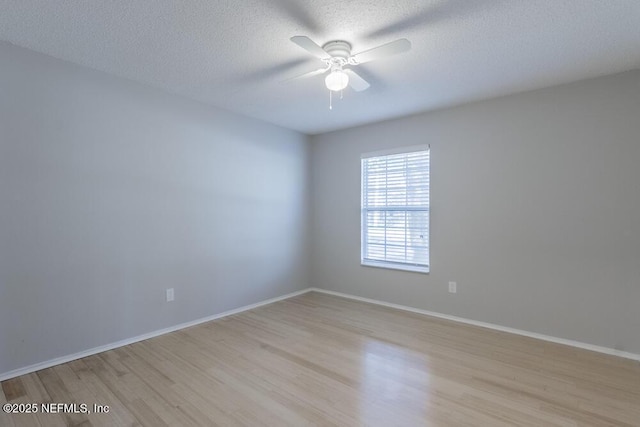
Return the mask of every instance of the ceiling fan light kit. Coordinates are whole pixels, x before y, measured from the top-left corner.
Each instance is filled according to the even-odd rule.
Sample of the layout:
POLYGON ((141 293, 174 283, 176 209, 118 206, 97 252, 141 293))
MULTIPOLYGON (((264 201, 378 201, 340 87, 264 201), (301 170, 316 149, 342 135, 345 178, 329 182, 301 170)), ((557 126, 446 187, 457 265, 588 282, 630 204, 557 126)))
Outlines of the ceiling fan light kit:
POLYGON ((325 85, 330 92, 339 92, 349 86, 356 91, 363 91, 370 87, 369 83, 352 69, 360 64, 411 50, 411 43, 406 39, 400 39, 354 55, 351 54, 351 44, 342 40, 338 40, 327 42, 321 47, 309 38, 305 36, 293 36, 290 40, 310 53, 324 63, 324 67, 298 77, 303 78, 309 77, 330 72, 325 78, 325 85))
POLYGON ((325 84, 328 90, 336 92, 341 91, 346 88, 349 82, 349 76, 345 72, 340 69, 337 69, 326 76, 325 80, 325 84))

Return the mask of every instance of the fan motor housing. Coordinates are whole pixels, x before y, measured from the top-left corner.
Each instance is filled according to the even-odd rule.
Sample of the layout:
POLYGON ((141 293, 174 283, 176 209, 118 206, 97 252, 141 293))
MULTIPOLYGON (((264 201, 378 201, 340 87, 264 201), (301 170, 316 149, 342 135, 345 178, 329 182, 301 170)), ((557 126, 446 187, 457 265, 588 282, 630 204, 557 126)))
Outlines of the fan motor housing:
POLYGON ((321 49, 325 50, 331 57, 333 57, 348 59, 351 55, 351 45, 345 41, 337 40, 335 41, 331 41, 324 44, 321 49))

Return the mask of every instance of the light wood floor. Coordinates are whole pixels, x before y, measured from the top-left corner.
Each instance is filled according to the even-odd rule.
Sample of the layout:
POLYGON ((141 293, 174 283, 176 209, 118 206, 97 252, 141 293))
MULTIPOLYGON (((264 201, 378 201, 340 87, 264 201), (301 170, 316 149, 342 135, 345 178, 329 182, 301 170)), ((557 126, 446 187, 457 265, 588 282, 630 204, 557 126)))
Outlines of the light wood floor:
POLYGON ((342 426, 506 426, 640 426, 640 366, 638 362, 354 301, 317 293, 309 293, 298 297, 30 374, 3 382, 0 403, 49 402, 110 405, 109 414, 70 414, 0 415, 0 426, 68 425, 97 426, 141 425, 154 426, 202 426, 225 425, 271 426, 335 425, 342 426))

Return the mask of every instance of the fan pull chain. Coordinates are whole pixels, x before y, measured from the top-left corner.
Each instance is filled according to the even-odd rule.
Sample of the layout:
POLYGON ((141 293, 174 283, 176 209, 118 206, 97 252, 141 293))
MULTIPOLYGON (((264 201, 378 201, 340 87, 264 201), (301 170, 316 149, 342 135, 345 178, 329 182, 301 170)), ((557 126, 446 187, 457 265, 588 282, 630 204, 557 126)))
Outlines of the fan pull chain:
MULTIPOLYGON (((332 110, 332 95, 333 91, 329 90, 330 97, 329 104, 329 109, 332 110)), ((340 93, 340 98, 338 99, 342 100, 343 98, 343 90, 341 90, 340 93)))

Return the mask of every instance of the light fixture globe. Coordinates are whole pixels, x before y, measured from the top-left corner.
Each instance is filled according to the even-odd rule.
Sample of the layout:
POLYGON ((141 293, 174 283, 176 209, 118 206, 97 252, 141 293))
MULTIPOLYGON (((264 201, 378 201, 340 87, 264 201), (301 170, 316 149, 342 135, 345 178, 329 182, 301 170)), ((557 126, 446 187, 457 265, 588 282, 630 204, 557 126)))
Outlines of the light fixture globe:
POLYGON ((344 71, 340 70, 335 70, 326 76, 325 81, 326 86, 329 90, 334 91, 340 91, 347 87, 349 81, 349 77, 344 71))

